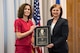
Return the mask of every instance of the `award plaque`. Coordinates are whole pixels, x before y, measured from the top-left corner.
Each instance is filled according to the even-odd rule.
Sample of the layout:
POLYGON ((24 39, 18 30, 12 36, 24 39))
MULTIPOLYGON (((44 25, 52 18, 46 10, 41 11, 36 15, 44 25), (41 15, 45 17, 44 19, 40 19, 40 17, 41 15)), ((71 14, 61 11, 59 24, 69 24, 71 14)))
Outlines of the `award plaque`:
POLYGON ((40 27, 36 27, 35 30, 34 34, 35 44, 34 42, 35 46, 44 46, 48 45, 51 41, 50 28, 49 26, 38 26, 40 27))

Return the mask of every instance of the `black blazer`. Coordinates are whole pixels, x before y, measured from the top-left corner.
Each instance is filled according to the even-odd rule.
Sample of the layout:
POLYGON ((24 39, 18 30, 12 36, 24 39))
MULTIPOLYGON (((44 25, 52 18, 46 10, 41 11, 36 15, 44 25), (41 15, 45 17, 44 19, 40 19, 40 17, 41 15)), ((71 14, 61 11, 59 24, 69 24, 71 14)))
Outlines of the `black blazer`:
MULTIPOLYGON (((68 37, 68 30, 69 32, 68 27, 68 23, 67 19, 59 18, 54 27, 53 31, 52 32, 51 39, 51 43, 55 44, 54 45, 53 50, 55 51, 59 51, 68 50, 67 42, 66 41, 68 37)), ((50 26, 51 26, 53 19, 51 19, 47 21, 47 25, 50 26)))

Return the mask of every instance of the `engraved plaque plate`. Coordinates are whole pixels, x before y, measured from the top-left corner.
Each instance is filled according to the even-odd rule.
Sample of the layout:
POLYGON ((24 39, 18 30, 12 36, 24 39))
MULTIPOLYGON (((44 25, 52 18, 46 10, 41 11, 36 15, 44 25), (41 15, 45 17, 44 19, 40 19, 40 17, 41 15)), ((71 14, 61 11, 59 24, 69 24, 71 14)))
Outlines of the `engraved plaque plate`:
POLYGON ((35 46, 44 46, 48 45, 51 41, 50 28, 49 26, 40 26, 35 28, 34 36, 35 42, 35 46))

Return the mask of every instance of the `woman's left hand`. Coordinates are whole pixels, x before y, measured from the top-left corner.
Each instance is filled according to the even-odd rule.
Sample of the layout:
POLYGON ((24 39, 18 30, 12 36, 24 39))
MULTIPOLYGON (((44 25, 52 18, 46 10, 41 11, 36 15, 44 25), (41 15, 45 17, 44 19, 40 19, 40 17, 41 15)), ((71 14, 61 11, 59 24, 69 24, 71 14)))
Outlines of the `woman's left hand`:
POLYGON ((52 43, 46 46, 47 48, 51 48, 55 45, 52 43))

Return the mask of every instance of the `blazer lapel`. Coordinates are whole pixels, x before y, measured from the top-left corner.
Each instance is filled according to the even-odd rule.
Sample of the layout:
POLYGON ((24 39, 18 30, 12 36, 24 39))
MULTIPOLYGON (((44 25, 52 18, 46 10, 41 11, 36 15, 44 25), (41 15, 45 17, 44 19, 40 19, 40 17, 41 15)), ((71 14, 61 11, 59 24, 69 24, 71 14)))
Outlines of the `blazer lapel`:
POLYGON ((58 25, 61 23, 61 18, 59 18, 54 27, 53 32, 55 32, 52 34, 55 34, 56 31, 57 32, 58 25))
POLYGON ((60 23, 60 18, 59 18, 56 23, 54 27, 55 30, 56 26, 60 23))

